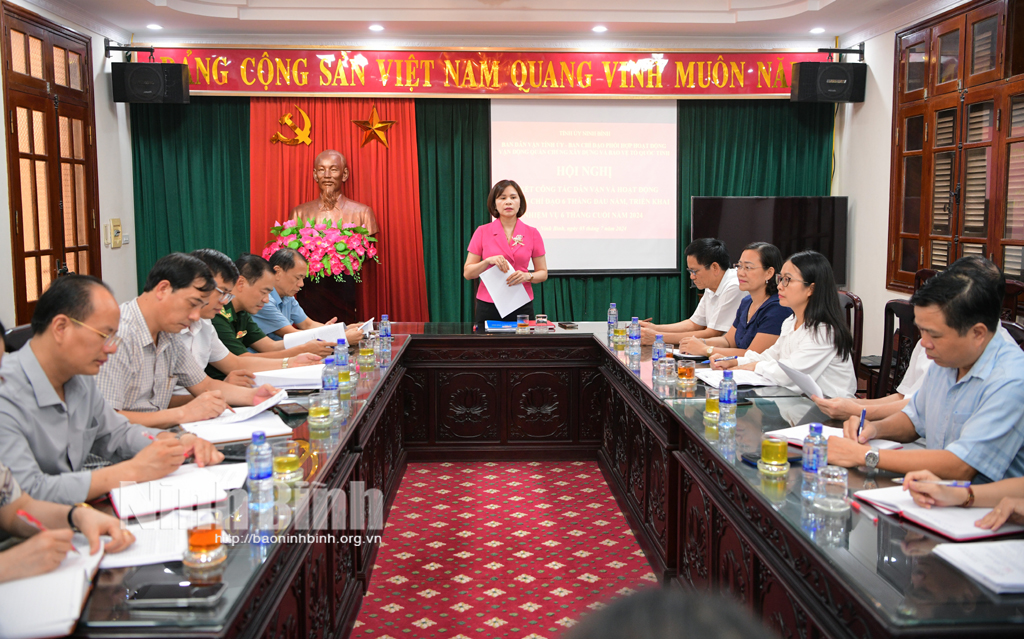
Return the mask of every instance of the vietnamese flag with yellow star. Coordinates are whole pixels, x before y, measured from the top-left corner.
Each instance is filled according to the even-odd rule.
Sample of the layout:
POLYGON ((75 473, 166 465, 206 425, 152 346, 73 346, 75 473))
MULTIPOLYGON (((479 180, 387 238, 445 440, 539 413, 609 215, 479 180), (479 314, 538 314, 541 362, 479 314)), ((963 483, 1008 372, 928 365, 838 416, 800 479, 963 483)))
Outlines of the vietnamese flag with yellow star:
POLYGON ((273 238, 269 230, 277 222, 285 222, 294 206, 320 198, 320 192, 314 180, 314 160, 321 151, 332 149, 341 152, 347 160, 349 177, 340 190, 347 198, 371 206, 381 230, 377 234, 380 265, 366 259, 357 298, 358 314, 364 319, 388 313, 394 321, 427 321, 427 306, 419 196, 419 179, 415 108, 413 99, 391 99, 276 97, 250 99, 250 240, 252 253, 259 254, 273 238))

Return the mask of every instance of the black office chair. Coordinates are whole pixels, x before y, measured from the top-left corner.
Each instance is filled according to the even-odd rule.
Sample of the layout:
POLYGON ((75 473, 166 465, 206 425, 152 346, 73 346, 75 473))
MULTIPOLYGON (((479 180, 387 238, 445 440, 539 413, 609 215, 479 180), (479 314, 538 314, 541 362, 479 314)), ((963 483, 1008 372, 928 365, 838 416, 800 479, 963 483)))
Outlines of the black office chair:
POLYGON ((920 333, 914 322, 914 307, 908 300, 894 299, 886 303, 884 310, 883 347, 878 378, 872 398, 879 398, 892 394, 902 381, 907 371, 913 351, 920 338, 920 333), (898 318, 899 324, 898 328, 894 325, 898 318))
POLYGON ((1003 302, 1003 308, 1001 312, 1001 319, 1010 322, 1016 322, 1017 312, 1020 297, 1024 292, 1024 282, 1012 279, 1005 279, 1005 290, 1003 302))
POLYGON ((856 295, 848 291, 839 291, 840 305, 845 314, 846 320, 854 339, 853 365, 855 372, 860 370, 860 366, 863 338, 863 307, 861 299, 856 295))
POLYGON ((20 349, 30 338, 32 334, 31 325, 21 325, 8 330, 4 335, 5 349, 6 353, 12 353, 20 349))
POLYGON ((938 271, 934 269, 920 269, 915 273, 914 288, 915 292, 928 280, 937 275, 938 271))
POLYGON ((1024 349, 1024 326, 1015 322, 1012 322, 1003 320, 1001 323, 1003 327, 1007 330, 1018 346, 1024 349))

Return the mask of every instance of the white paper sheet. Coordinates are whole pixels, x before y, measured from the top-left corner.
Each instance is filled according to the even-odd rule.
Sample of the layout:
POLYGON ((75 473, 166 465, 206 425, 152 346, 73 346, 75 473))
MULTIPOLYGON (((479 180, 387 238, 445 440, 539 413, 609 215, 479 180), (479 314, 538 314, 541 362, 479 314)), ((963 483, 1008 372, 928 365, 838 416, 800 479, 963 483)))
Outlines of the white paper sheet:
MULTIPOLYGON (((794 427, 772 431, 768 434, 787 438, 791 444, 798 446, 802 446, 803 441, 809 433, 810 428, 810 424, 804 424, 794 427)), ((883 439, 869 440, 868 445, 876 447, 882 450, 902 449, 903 445, 899 442, 883 439)), ((832 436, 839 437, 844 437, 844 433, 842 428, 822 426, 822 434, 827 438, 832 436)))
POLYGON ((138 566, 181 560, 187 548, 187 531, 196 518, 192 517, 181 511, 175 511, 153 521, 139 522, 124 527, 135 536, 135 542, 123 551, 105 555, 99 566, 104 569, 138 566))
POLYGON ((305 389, 309 388, 318 389, 322 386, 321 378, 325 364, 312 365, 286 369, 278 369, 266 371, 258 371, 253 374, 257 385, 268 384, 281 389, 305 389))
POLYGON ((1017 593, 1024 592, 1024 540, 1007 540, 972 543, 968 544, 955 544, 945 543, 937 545, 932 553, 937 555, 996 593, 1017 593))
POLYGON ((333 324, 295 332, 289 333, 284 336, 283 341, 285 349, 290 349, 317 339, 336 344, 338 339, 345 337, 345 325, 342 321, 333 324))
POLYGON ((268 410, 287 398, 286 390, 282 390, 255 406, 235 407, 231 410, 225 410, 220 416, 207 420, 181 424, 183 429, 197 434, 195 428, 203 428, 205 433, 208 427, 217 427, 248 420, 268 410))
POLYGON ((162 479, 114 488, 109 494, 111 502, 118 516, 124 519, 219 502, 227 498, 227 491, 239 488, 244 484, 247 473, 246 463, 236 464, 224 464, 201 468, 194 464, 184 464, 179 469, 162 479))
POLYGON ((503 317, 507 316, 530 301, 530 297, 523 284, 507 287, 506 280, 511 273, 504 273, 498 268, 493 266, 481 274, 480 278, 490 294, 499 313, 503 317))
POLYGON ((825 398, 826 397, 814 379, 801 371, 792 368, 781 362, 778 363, 780 367, 800 389, 808 398, 815 396, 825 398))
POLYGON ((252 434, 257 431, 263 431, 268 438, 277 436, 290 435, 292 431, 277 414, 270 412, 264 412, 244 421, 222 424, 211 424, 202 422, 182 425, 183 429, 214 444, 251 440, 252 434))
MULTIPOLYGON (((753 371, 741 370, 733 370, 733 377, 738 386, 775 386, 775 384, 770 380, 753 371)), ((695 375, 706 384, 715 387, 719 387, 724 376, 724 371, 700 368, 695 370, 695 375)))
POLYGON ((373 330, 373 321, 376 317, 373 317, 368 320, 359 326, 359 330, 365 335, 373 330))

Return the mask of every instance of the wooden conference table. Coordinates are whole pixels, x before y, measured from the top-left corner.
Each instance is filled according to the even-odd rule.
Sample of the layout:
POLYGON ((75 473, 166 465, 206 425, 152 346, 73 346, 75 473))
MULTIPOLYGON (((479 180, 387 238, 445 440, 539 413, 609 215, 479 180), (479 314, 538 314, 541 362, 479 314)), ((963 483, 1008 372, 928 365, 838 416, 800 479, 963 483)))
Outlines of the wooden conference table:
MULTIPOLYGON (((471 324, 395 324, 392 367, 363 374, 353 395, 353 413, 345 428, 316 443, 316 470, 307 478, 321 488, 350 490, 353 481, 384 491, 387 515, 408 461, 596 459, 657 575, 670 585, 731 596, 745 604, 783 637, 1021 636, 1024 626, 1024 596, 997 596, 929 553, 938 537, 867 509, 813 524, 800 504, 798 464, 785 482, 763 482, 756 470, 738 461, 740 453, 757 451, 762 433, 800 423, 828 420, 809 401, 777 388, 743 393, 750 402, 739 407, 735 442, 720 439, 715 429, 704 429, 702 389, 683 391, 652 384, 650 349, 645 348, 639 377, 626 367, 623 353, 608 347, 603 323, 581 323, 580 330, 537 335, 473 335, 471 324)), ((101 572, 75 632, 89 637, 345 637, 354 623, 374 562, 378 544, 316 538, 310 543, 241 543, 230 547, 223 579, 228 585, 224 598, 212 611, 135 611, 124 607, 125 594, 138 584, 156 581, 175 583, 183 579, 180 562, 101 572)), ((343 535, 350 532, 325 499, 311 498, 297 504, 297 521, 310 514, 314 530, 287 532, 343 535)), ((884 473, 869 475, 851 470, 850 489, 892 485, 884 473)), ((308 436, 304 425, 295 429, 295 439, 308 436)))

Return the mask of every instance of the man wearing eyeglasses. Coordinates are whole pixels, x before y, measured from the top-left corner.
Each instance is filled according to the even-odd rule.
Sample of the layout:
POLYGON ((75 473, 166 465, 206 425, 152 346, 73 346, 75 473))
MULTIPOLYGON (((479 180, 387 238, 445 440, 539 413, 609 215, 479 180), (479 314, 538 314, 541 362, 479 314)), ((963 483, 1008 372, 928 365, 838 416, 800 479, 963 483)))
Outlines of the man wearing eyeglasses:
POLYGON ((176 470, 187 456, 193 456, 200 466, 219 463, 224 457, 206 441, 187 433, 181 437, 136 425, 112 410, 97 387, 95 376, 118 349, 121 340, 117 334, 121 313, 114 297, 103 282, 90 276, 70 275, 56 279, 38 301, 32 320, 33 337, 22 349, 3 358, 0 373, 0 459, 9 468, 23 490, 37 499, 73 505, 104 495, 123 481, 143 482, 158 479, 176 470), (115 464, 94 471, 84 470, 85 459, 91 453, 115 464))
MULTIPOLYGON (((253 372, 309 365, 319 363, 322 358, 309 353, 301 353, 289 358, 271 358, 241 357, 229 351, 218 336, 211 320, 235 297, 232 293, 238 277, 238 271, 232 260, 226 255, 213 249, 200 249, 189 254, 204 262, 213 273, 216 288, 208 294, 208 302, 200 311, 200 318, 180 333, 180 338, 202 368, 212 366, 225 375, 224 382, 248 388, 255 386, 253 372)), ((182 405, 192 400, 191 392, 179 384, 171 401, 170 407, 182 405)))
MULTIPOLYGON (((308 272, 308 262, 297 249, 283 248, 275 252, 269 259, 274 279, 274 290, 270 292, 269 300, 252 318, 267 336, 276 341, 282 340, 284 335, 302 330, 307 330, 325 325, 308 317, 299 304, 295 297, 303 287, 305 278, 308 272)), ((356 343, 364 336, 358 327, 349 327, 344 330, 348 344, 356 343)), ((326 325, 334 324, 337 318, 327 321, 326 325)))
POLYGON ((696 309, 689 319, 669 325, 658 325, 641 321, 641 344, 654 344, 655 334, 663 334, 665 343, 676 344, 686 337, 707 338, 720 336, 728 332, 732 325, 741 302, 747 293, 740 290, 736 269, 730 267, 729 254, 723 241, 712 238, 703 238, 692 241, 685 249, 687 269, 691 280, 697 288, 704 291, 696 309))
POLYGON ((179 333, 200 318, 200 312, 217 285, 209 269, 200 259, 180 253, 173 253, 158 260, 147 277, 143 293, 135 299, 122 305, 118 334, 123 340, 123 345, 100 371, 97 383, 104 397, 111 406, 134 423, 160 428, 217 417, 231 406, 251 406, 274 395, 277 390, 267 385, 255 389, 243 388, 212 379, 203 371, 179 337, 179 333), (173 391, 178 382, 196 398, 181 407, 169 407, 173 391))

